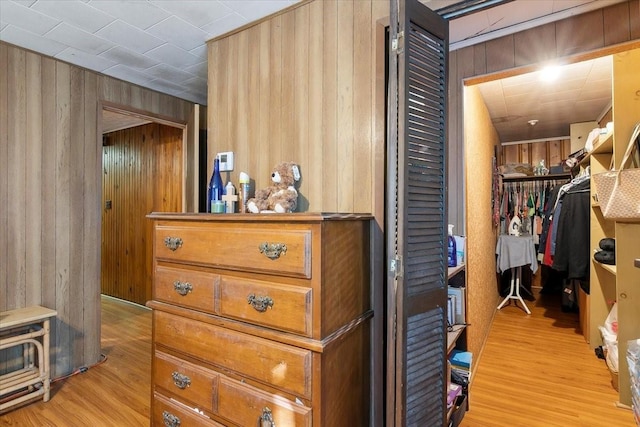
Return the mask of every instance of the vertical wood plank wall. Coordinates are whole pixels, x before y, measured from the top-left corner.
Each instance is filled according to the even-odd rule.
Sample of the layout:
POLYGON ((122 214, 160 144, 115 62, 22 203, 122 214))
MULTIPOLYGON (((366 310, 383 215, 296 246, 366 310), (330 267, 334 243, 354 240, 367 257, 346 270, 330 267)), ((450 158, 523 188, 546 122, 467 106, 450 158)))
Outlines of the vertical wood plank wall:
MULTIPOLYGON (((640 0, 631 0, 597 10, 456 50, 450 53, 449 134, 450 138, 449 177, 450 185, 455 185, 457 175, 458 187, 450 187, 449 212, 450 219, 457 213, 459 223, 467 210, 465 229, 470 241, 472 232, 475 238, 493 243, 492 250, 468 250, 468 260, 474 259, 477 265, 495 266, 495 230, 487 225, 483 212, 477 213, 477 206, 464 202, 473 194, 483 194, 486 199, 491 198, 491 186, 474 179, 465 179, 464 186, 459 184, 464 170, 469 174, 474 171, 491 170, 491 156, 481 156, 469 155, 470 151, 463 147, 486 144, 486 150, 493 152, 492 141, 484 142, 465 132, 466 122, 474 117, 464 111, 464 87, 466 81, 490 80, 493 73, 515 75, 520 68, 524 72, 531 71, 536 64, 555 58, 569 58, 581 55, 596 55, 599 49, 609 48, 621 43, 633 42, 640 39, 640 0), (464 158, 459 154, 465 152, 464 158)), ((469 296, 470 322, 473 326, 468 330, 469 349, 477 355, 488 332, 495 306, 469 296)), ((484 285, 482 280, 492 280, 492 288, 495 293, 495 276, 479 275, 469 270, 467 286, 470 290, 484 285)))
POLYGON ((152 123, 107 134, 103 146, 102 236, 101 269, 101 293, 144 305, 151 298, 151 288, 152 230, 151 223, 145 216, 151 212, 182 212, 182 129, 152 123), (110 208, 105 207, 108 200, 110 208))
POLYGON ((547 168, 551 166, 557 166, 571 154, 570 139, 560 139, 562 140, 543 141, 532 143, 525 143, 502 146, 500 152, 498 160, 498 165, 503 165, 509 163, 525 163, 536 166, 543 159, 547 168))
POLYGON ((89 365, 98 361, 100 356, 100 262, 102 151, 99 135, 99 102, 105 101, 146 111, 185 123, 194 107, 192 103, 145 89, 0 42, 0 174, 0 302, 0 311, 38 304, 58 310, 58 316, 52 327, 52 377, 64 375, 83 365, 89 365))
MULTIPOLYGON (((230 179, 236 184, 239 171, 248 172, 255 181, 255 189, 270 185, 271 168, 279 162, 292 160, 299 163, 302 177, 299 189, 299 211, 374 212, 374 193, 382 197, 384 190, 373 185, 376 168, 385 167, 375 156, 375 144, 385 141, 376 122, 376 66, 376 48, 376 22, 389 14, 389 0, 329 1, 307 2, 239 32, 209 42, 208 145, 209 153, 232 150, 236 153, 236 165, 230 179)), ((208 161, 210 173, 212 161, 211 157, 208 161)))

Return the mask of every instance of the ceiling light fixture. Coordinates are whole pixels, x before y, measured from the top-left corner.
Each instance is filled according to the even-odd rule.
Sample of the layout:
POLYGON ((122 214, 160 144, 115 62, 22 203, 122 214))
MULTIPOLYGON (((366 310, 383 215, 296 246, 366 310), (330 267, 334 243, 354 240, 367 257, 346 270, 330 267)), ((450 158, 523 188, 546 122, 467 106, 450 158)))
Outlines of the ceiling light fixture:
POLYGON ((540 76, 539 77, 541 81, 546 82, 552 82, 556 80, 559 76, 561 71, 561 67, 556 65, 550 65, 552 66, 547 66, 543 68, 540 72, 540 76))
POLYGON ((538 122, 540 120, 534 119, 532 119, 527 122, 530 126, 534 127, 532 126, 535 126, 538 122))

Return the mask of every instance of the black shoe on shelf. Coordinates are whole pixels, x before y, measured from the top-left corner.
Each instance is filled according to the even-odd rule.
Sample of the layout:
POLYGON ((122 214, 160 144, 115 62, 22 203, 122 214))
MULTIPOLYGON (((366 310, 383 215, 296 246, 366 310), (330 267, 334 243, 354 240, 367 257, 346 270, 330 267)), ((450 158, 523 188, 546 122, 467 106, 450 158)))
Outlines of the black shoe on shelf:
POLYGON ((603 264, 614 265, 615 265, 615 254, 613 251, 603 250, 599 251, 594 254, 594 259, 598 262, 603 264))
POLYGON ((615 240, 612 238, 604 238, 600 240, 599 245, 602 250, 607 251, 615 251, 615 240))

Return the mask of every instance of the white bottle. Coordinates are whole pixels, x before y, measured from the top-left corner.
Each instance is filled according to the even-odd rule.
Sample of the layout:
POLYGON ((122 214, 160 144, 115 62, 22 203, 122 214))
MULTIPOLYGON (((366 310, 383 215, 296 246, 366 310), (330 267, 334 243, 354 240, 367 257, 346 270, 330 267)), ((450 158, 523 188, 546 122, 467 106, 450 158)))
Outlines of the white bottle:
POLYGON ((250 178, 248 174, 242 171, 239 176, 240 189, 241 193, 239 202, 240 204, 239 209, 240 213, 248 213, 247 204, 249 198, 250 178))
MULTIPOLYGON (((234 213, 235 211, 235 203, 232 199, 227 199, 225 202, 225 212, 228 213, 234 213)), ((225 187, 224 191, 225 195, 234 195, 235 193, 235 189, 231 181, 229 181, 225 187)))

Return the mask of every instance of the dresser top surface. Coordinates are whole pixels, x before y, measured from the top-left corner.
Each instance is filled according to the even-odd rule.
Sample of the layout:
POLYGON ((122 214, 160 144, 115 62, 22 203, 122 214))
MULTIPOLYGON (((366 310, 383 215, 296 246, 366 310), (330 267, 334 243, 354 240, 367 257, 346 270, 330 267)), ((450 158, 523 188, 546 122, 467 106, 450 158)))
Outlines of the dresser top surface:
POLYGON ((283 214, 275 213, 251 214, 221 214, 199 213, 175 213, 153 212, 146 217, 155 220, 169 220, 192 221, 206 222, 210 221, 215 222, 222 222, 226 221, 235 222, 316 222, 342 220, 369 220, 373 218, 371 214, 365 213, 326 213, 322 212, 316 213, 307 212, 299 213, 287 213, 283 214))

